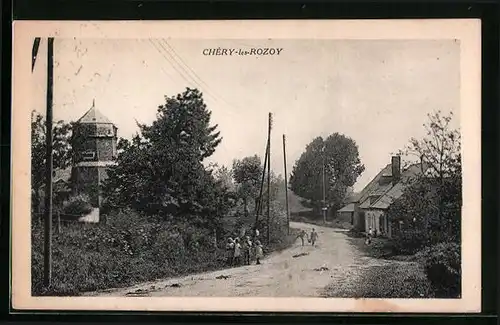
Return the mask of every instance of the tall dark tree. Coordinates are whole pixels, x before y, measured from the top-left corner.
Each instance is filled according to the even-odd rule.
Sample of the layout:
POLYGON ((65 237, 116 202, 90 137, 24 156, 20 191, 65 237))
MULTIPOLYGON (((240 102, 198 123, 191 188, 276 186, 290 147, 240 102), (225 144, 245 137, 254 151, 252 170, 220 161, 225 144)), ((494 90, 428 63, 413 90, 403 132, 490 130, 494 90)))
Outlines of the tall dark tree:
POLYGON ((345 198, 347 189, 355 184, 357 179, 365 169, 364 165, 360 163, 358 148, 354 140, 341 134, 335 133, 325 139, 318 137, 308 144, 305 151, 296 162, 293 168, 290 183, 291 189, 294 193, 303 198, 309 200, 314 207, 319 208, 323 199, 323 165, 325 172, 326 201, 334 211, 339 208, 345 198))
POLYGON ((166 103, 158 108, 157 119, 150 125, 139 124, 140 132, 130 141, 121 139, 118 146, 119 152, 116 167, 111 170, 104 189, 107 205, 113 207, 123 207, 128 206, 150 215, 161 215, 165 217, 188 218, 194 222, 210 222, 210 218, 222 213, 217 205, 225 190, 221 184, 215 180, 212 170, 204 168, 202 161, 214 153, 216 147, 221 141, 220 133, 216 131, 217 126, 210 126, 210 113, 203 101, 202 95, 197 89, 189 89, 174 97, 166 97, 166 103))
POLYGON ((243 199, 245 216, 248 212, 248 199, 253 199, 256 208, 261 184, 262 172, 263 167, 260 158, 256 155, 233 161, 233 176, 235 181, 238 185, 238 194, 243 199))
MULTIPOLYGON (((32 199, 32 206, 36 211, 40 206, 40 191, 45 183, 46 153, 46 122, 44 117, 36 111, 32 111, 31 118, 31 177, 32 199)), ((61 120, 53 124, 53 164, 54 170, 61 168, 66 168, 70 166, 72 157, 70 140, 72 125, 61 120)))

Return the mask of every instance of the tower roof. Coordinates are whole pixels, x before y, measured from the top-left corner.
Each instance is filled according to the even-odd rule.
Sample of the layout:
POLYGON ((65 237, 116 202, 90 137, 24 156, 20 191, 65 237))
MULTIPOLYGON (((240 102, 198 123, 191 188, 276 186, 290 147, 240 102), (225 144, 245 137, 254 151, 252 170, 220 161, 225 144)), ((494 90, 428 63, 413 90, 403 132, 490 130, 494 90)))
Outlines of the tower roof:
POLYGON ((76 123, 83 124, 87 123, 88 124, 98 123, 107 124, 113 124, 108 118, 98 111, 95 107, 95 101, 93 101, 93 105, 92 106, 76 123))

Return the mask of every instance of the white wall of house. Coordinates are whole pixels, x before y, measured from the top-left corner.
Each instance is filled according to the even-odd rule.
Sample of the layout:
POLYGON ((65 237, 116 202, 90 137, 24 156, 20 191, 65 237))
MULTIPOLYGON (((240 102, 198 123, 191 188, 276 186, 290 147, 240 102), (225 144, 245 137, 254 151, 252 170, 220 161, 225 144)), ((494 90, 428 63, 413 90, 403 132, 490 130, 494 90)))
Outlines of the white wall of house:
POLYGON ((380 234, 384 226, 384 225, 380 223, 384 221, 380 219, 382 219, 381 216, 383 215, 383 211, 377 210, 366 210, 365 213, 365 227, 366 231, 368 231, 370 227, 378 234, 380 234))

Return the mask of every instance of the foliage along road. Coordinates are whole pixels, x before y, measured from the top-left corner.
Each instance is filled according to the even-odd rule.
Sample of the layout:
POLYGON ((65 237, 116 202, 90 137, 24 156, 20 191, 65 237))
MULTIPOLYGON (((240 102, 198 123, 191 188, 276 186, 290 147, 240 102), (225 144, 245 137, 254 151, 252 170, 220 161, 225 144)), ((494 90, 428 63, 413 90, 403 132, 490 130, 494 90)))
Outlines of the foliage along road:
MULTIPOLYGON (((347 288, 359 285, 357 281, 364 269, 376 265, 383 265, 390 262, 364 256, 356 247, 350 244, 344 230, 315 226, 308 224, 292 222, 291 227, 305 230, 309 233, 314 227, 320 236, 315 248, 306 242, 303 247, 299 238, 291 248, 272 254, 263 260, 261 265, 244 266, 142 284, 126 288, 109 290, 105 292, 96 292, 86 294, 92 296, 163 296, 242 297, 317 297, 324 296, 326 287, 340 287, 347 288)), ((334 290, 338 292, 343 290, 334 290)))

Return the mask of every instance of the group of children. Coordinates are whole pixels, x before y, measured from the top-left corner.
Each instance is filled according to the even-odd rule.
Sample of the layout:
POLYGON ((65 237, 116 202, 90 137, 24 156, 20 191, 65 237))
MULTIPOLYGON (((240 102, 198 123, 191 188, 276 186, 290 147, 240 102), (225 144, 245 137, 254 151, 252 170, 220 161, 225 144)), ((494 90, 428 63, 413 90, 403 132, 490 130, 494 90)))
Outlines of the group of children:
POLYGON ((228 264, 232 266, 245 265, 251 265, 252 256, 254 256, 256 261, 257 265, 261 264, 260 261, 263 256, 263 247, 260 241, 255 237, 253 241, 251 240, 249 236, 245 236, 243 240, 241 240, 238 237, 234 239, 230 237, 227 242, 226 246, 227 256, 227 260, 228 264))
POLYGON ((302 246, 304 246, 304 238, 306 238, 309 243, 311 243, 312 246, 314 246, 318 239, 318 235, 314 228, 313 228, 310 235, 308 236, 305 230, 301 230, 298 235, 296 239, 300 238, 302 243, 302 246))

